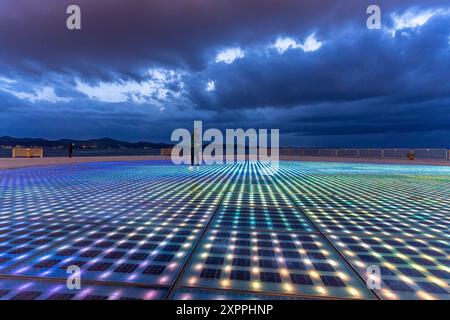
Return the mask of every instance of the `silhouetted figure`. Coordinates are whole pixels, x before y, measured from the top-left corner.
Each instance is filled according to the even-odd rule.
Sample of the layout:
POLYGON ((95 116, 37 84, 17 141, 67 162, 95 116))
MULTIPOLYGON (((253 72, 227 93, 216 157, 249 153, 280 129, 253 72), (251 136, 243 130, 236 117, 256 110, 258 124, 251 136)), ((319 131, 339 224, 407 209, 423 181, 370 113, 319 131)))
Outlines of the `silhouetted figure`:
POLYGON ((189 166, 189 170, 193 170, 194 166, 195 163, 197 170, 199 169, 199 165, 201 161, 202 143, 200 134, 197 128, 192 135, 191 133, 191 165, 189 166))
POLYGON ((195 140, 194 133, 192 133, 191 136, 191 149, 190 147, 191 154, 191 158, 190 165, 188 169, 191 170, 193 170, 194 162, 194 149, 195 145, 194 147, 195 140))
POLYGON ((72 157, 74 150, 74 144, 72 143, 71 142, 68 146, 68 154, 69 158, 73 158, 72 157))

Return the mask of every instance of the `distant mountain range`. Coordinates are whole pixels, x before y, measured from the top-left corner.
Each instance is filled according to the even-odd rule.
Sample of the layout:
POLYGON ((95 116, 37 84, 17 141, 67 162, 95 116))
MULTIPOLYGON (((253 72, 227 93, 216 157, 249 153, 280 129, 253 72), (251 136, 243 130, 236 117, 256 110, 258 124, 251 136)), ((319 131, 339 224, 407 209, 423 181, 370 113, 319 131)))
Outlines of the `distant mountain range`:
POLYGON ((162 143, 138 142, 134 143, 121 141, 109 138, 94 139, 88 140, 61 139, 59 140, 49 140, 37 138, 16 138, 5 136, 0 138, 0 145, 7 146, 41 147, 46 148, 50 148, 67 147, 70 143, 74 143, 77 148, 83 147, 91 149, 115 149, 124 148, 128 149, 159 148, 171 147, 173 145, 162 143))

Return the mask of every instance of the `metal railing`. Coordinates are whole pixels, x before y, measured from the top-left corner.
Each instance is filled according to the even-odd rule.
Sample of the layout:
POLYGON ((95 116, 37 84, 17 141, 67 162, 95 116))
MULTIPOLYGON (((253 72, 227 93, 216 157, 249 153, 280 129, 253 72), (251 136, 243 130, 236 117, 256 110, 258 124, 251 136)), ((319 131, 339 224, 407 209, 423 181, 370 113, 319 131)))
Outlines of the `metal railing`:
MULTIPOLYGON (((406 148, 279 148, 279 156, 306 157, 328 157, 351 158, 382 159, 409 159, 407 155, 413 155, 413 159, 424 160, 450 160, 450 149, 438 148, 433 148, 429 149, 421 148, 410 149, 406 148)), ((160 150, 160 156, 170 156, 172 149, 170 148, 164 148, 160 150)), ((269 148, 268 154, 271 153, 269 148)))
POLYGON ((442 148, 441 149, 435 148, 428 149, 422 148, 416 148, 412 149, 404 148, 280 148, 279 152, 280 156, 293 156, 316 157, 366 158, 379 159, 408 159, 408 155, 412 155, 414 159, 427 160, 450 160, 450 150, 442 148))

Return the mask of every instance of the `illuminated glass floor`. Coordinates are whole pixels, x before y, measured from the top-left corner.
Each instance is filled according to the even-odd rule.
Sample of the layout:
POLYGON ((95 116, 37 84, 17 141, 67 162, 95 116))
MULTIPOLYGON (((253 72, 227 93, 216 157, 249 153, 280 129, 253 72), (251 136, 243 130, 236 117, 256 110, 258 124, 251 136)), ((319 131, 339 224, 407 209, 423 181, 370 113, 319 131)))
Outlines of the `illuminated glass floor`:
POLYGON ((300 162, 282 162, 276 175, 265 175, 264 164, 253 162, 224 165, 202 166, 197 172, 162 161, 81 164, 0 171, 0 299, 450 299, 450 167, 300 162), (66 287, 67 268, 74 265, 81 268, 81 290, 71 290, 66 287), (381 288, 369 289, 366 284, 368 266, 379 266, 381 273, 381 288))

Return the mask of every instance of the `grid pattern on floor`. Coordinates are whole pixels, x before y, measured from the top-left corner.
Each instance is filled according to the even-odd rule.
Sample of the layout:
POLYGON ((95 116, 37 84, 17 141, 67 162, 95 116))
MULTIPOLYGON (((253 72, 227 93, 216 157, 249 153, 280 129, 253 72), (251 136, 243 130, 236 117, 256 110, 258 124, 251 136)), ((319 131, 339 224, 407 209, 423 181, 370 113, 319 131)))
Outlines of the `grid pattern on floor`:
POLYGON ((331 240, 336 243, 339 250, 345 255, 347 260, 367 279, 368 275, 366 271, 369 265, 376 265, 380 267, 382 284, 381 289, 377 292, 385 299, 395 298, 412 299, 420 298, 425 299, 449 299, 450 285, 449 287, 450 275, 449 269, 450 263, 450 241, 438 239, 394 238, 347 236, 340 236, 332 235, 331 240))
POLYGON ((364 285, 329 246, 319 234, 271 233, 262 232, 228 231, 211 230, 204 238, 197 253, 184 277, 182 285, 187 286, 242 290, 260 292, 289 294, 293 293, 308 296, 334 296, 344 298, 368 298, 372 297, 364 285))
POLYGON ((61 245, 43 255, 31 260, 24 266, 20 266, 13 270, 10 274, 54 278, 63 278, 67 276, 66 269, 73 264, 83 269, 82 278, 86 280, 111 281, 115 282, 162 285, 171 285, 177 272, 183 263, 198 233, 198 229, 185 229, 161 227, 150 228, 146 227, 112 226, 104 225, 96 229, 79 236, 71 241, 61 245))
POLYGON ((120 287, 104 285, 92 285, 88 284, 83 286, 81 290, 72 290, 68 289, 65 283, 36 280, 2 279, 0 293, 0 299, 7 300, 140 300, 163 299, 167 290, 163 288, 120 287))
POLYGON ((61 242, 77 234, 81 231, 90 227, 88 224, 52 222, 20 221, 13 221, 4 220, 0 222, 0 271, 28 258, 52 246, 53 244, 61 242))
POLYGON ((314 299, 319 298, 354 299, 450 299, 450 169, 445 167, 391 165, 282 162, 275 175, 267 175, 266 165, 258 162, 206 166, 194 171, 165 162, 144 162, 92 163, 0 171, 0 299, 314 299), (72 265, 81 267, 83 290, 73 291, 66 288, 67 267, 72 265), (369 290, 366 285, 368 265, 379 265, 382 275, 382 289, 369 290))

